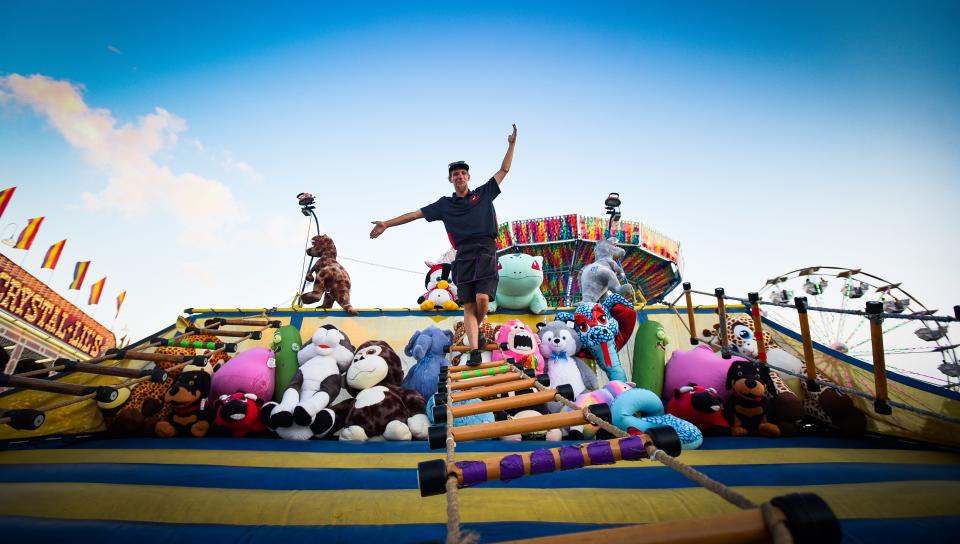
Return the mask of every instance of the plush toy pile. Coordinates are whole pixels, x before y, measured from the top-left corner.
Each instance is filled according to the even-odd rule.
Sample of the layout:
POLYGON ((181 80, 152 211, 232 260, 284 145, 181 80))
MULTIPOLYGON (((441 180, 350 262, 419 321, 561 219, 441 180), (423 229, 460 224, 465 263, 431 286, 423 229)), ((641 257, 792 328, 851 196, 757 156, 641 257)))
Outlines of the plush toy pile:
MULTIPOLYGON (((552 321, 538 323, 536 333, 522 319, 510 319, 495 327, 485 320, 480 327, 481 337, 498 346, 485 354, 492 360, 512 360, 553 388, 570 387, 577 408, 603 403, 610 407, 614 425, 632 435, 663 427, 675 429, 684 450, 700 447, 704 436, 729 435, 789 436, 810 428, 812 423, 846 434, 864 433, 866 417, 847 396, 834 389, 806 390, 806 382, 786 374, 803 369, 799 360, 784 351, 765 333, 769 365, 753 361, 760 354, 751 316, 731 313, 724 328, 714 327, 713 342, 674 352, 663 368, 668 337, 660 324, 648 321, 640 324, 633 346, 632 382, 619 356, 637 326, 637 313, 630 301, 613 291, 599 302, 580 302, 572 311, 559 311, 552 321), (725 334, 734 355, 726 359, 714 350, 725 334)), ((356 347, 344 331, 326 322, 304 340, 298 327, 287 325, 276 329, 268 347, 248 348, 227 361, 219 353, 214 364, 182 367, 163 384, 142 384, 114 404, 102 408, 110 432, 168 437, 244 436, 276 436, 289 440, 336 439, 347 441, 387 440, 392 441, 424 440, 428 437, 442 368, 460 362, 450 348, 467 343, 462 321, 451 332, 432 325, 413 333, 402 352, 408 359, 406 371, 400 355, 387 342, 370 338, 356 347)), ((572 409, 560 402, 456 417, 457 426, 533 417, 572 409)), ((503 440, 542 440, 610 438, 607 431, 589 424, 506 436, 503 440)), ((453 401, 453 407, 474 404, 487 399, 453 401)), ((183 355, 195 354, 175 347, 158 350, 183 355)), ((531 390, 503 392, 499 397, 528 394, 531 390)), ((441 266, 436 285, 444 281, 441 266)))

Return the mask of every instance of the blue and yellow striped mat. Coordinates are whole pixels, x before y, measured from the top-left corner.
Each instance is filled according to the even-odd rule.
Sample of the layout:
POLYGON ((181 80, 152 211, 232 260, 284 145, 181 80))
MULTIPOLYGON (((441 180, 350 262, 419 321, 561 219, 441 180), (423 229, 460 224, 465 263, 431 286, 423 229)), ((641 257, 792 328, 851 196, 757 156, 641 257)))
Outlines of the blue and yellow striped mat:
MULTIPOLYGON (((421 498, 417 489, 416 463, 443 457, 441 452, 429 452, 425 443, 385 443, 295 442, 266 439, 98 439, 72 442, 54 441, 0 451, 0 541, 29 542, 105 539, 143 543, 203 539, 288 542, 303 539, 327 543, 442 541, 445 537, 446 497, 421 498)), ((790 438, 709 438, 701 450, 685 452, 680 459, 759 503, 778 495, 801 491, 817 493, 834 508, 848 542, 960 542, 960 454, 882 439, 790 438)), ((648 460, 523 478, 510 482, 493 482, 459 492, 464 528, 478 533, 487 542, 703 516, 732 511, 734 507, 665 466, 648 460)), ((484 441, 460 445, 457 459, 477 459, 543 447, 546 443, 484 441)))

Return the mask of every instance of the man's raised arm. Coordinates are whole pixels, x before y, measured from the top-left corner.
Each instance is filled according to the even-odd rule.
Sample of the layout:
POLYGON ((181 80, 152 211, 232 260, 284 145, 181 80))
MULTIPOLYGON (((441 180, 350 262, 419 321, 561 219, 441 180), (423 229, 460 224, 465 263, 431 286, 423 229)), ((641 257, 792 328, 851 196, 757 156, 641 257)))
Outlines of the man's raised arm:
POLYGON ((419 209, 412 212, 407 213, 392 219, 385 221, 376 221, 370 222, 375 225, 370 233, 370 238, 373 239, 381 235, 386 229, 390 227, 402 225, 424 217, 422 210, 419 209))
POLYGON ((494 178, 499 185, 503 180, 509 171, 512 164, 513 157, 517 133, 517 127, 514 123, 513 126, 512 134, 508 136, 508 149, 503 160, 500 170, 494 174, 494 178))

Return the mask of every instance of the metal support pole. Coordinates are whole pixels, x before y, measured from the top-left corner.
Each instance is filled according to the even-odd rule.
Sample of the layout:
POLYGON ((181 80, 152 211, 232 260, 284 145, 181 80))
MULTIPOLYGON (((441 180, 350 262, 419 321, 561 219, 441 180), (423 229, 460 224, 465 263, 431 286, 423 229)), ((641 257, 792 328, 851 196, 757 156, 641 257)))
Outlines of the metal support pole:
POLYGON ((696 346, 699 342, 696 337, 697 335, 694 312, 691 293, 691 286, 690 282, 684 282, 683 285, 685 299, 686 303, 690 334, 690 343, 696 346))
POLYGON ((723 359, 730 359, 731 355, 729 347, 729 340, 726 333, 726 312, 723 288, 716 288, 715 293, 717 300, 719 319, 719 336, 721 348, 721 354, 723 359))
POLYGON ((799 320, 803 346, 805 367, 807 378, 806 386, 809 391, 816 392, 820 392, 820 387, 816 381, 816 368, 814 360, 812 342, 808 317, 807 301, 806 297, 795 297, 794 301, 799 320))
POLYGON ((883 303, 879 301, 868 301, 866 305, 866 311, 869 315, 874 370, 875 392, 874 411, 882 415, 889 415, 893 412, 891 406, 887 403, 888 397, 883 342, 882 319, 880 315, 883 311, 883 303))

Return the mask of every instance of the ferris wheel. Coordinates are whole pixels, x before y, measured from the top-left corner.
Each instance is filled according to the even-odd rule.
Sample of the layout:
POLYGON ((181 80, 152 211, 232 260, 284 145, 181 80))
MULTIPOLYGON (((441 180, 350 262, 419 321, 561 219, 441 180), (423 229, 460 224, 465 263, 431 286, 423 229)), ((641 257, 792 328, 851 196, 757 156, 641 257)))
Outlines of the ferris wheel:
MULTIPOLYGON (((934 384, 955 387, 960 383, 960 370, 956 350, 960 345, 950 342, 947 324, 928 319, 938 311, 929 308, 904 290, 899 283, 894 283, 859 269, 825 266, 815 266, 794 270, 769 279, 758 292, 764 300, 778 304, 794 305, 794 297, 807 297, 810 306, 846 310, 864 310, 867 301, 880 301, 883 305, 883 313, 909 315, 916 319, 884 319, 883 324, 885 361, 888 368, 934 384)), ((813 340, 840 352, 868 362, 873 359, 868 319, 861 315, 810 310, 809 315, 810 332, 813 340)), ((765 316, 794 330, 799 330, 798 314, 789 308, 763 305, 765 316)))

